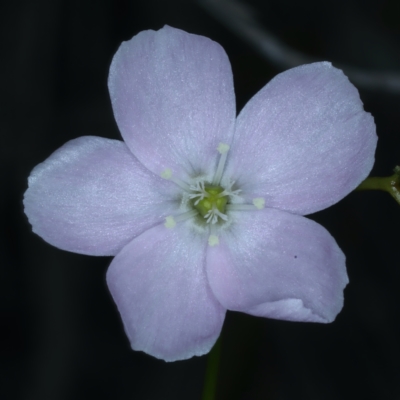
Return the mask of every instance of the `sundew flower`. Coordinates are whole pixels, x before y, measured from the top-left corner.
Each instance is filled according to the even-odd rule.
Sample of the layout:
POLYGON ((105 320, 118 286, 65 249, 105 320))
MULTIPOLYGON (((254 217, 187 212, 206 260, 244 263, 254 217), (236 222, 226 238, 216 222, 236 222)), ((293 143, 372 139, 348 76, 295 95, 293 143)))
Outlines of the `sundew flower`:
POLYGON ((132 347, 167 361, 173 361, 207 353, 218 338, 227 309, 258 316, 287 320, 327 323, 333 321, 343 306, 343 290, 348 281, 344 255, 330 234, 322 226, 302 216, 323 209, 339 201, 365 179, 372 168, 377 139, 373 119, 365 110, 356 89, 342 72, 326 62, 304 65, 279 74, 253 97, 236 118, 235 100, 230 63, 223 49, 210 39, 166 26, 158 31, 144 31, 121 45, 112 61, 109 78, 109 87, 114 114, 124 142, 96 137, 82 137, 68 142, 32 171, 24 200, 25 210, 34 231, 49 243, 62 249, 83 254, 115 256, 107 272, 107 283, 118 308, 132 347))

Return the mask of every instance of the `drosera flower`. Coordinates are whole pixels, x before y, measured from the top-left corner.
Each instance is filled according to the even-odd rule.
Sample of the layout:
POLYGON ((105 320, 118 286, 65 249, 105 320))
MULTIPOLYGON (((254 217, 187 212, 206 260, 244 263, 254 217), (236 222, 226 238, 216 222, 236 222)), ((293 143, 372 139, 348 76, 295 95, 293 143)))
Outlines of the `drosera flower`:
POLYGON ((82 137, 68 142, 32 171, 24 200, 25 210, 34 231, 48 242, 62 249, 84 254, 115 256, 107 272, 107 283, 119 310, 132 347, 167 361, 173 361, 207 353, 219 336, 227 309, 269 318, 327 323, 333 321, 343 306, 343 290, 348 281, 343 253, 329 233, 322 226, 302 216, 326 208, 343 198, 368 176, 373 164, 377 139, 373 119, 364 109, 356 89, 342 72, 326 62, 304 65, 279 74, 253 97, 236 118, 235 101, 230 63, 223 49, 210 39, 166 26, 158 31, 144 31, 122 44, 113 59, 110 70, 109 87, 114 114, 124 142, 96 137, 82 137))

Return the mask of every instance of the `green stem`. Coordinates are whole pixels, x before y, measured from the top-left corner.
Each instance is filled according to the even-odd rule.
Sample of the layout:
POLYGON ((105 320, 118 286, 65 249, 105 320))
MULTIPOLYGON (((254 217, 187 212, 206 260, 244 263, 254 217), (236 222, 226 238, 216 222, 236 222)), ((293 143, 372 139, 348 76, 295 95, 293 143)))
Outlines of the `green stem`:
POLYGON ((360 184, 355 190, 380 190, 387 191, 387 189, 390 185, 391 179, 392 181, 391 177, 369 177, 360 184))
POLYGON ((400 205, 400 167, 396 166, 394 170, 394 175, 387 177, 370 177, 363 181, 355 190, 380 190, 388 192, 400 205))
POLYGON ((221 338, 219 338, 210 352, 207 357, 207 362, 203 392, 202 400, 216 400, 216 393, 217 379, 220 361, 221 349, 221 338))

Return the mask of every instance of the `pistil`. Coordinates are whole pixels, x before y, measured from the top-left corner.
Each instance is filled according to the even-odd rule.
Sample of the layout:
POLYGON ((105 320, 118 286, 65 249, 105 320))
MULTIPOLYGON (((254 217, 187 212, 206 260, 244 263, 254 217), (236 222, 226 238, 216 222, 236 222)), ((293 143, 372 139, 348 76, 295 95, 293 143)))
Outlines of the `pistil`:
MULTIPOLYGON (((218 221, 218 217, 226 221, 227 219, 225 212, 226 205, 228 201, 228 196, 220 196, 224 192, 224 188, 217 186, 202 185, 201 199, 196 200, 193 204, 194 208, 205 218, 207 223, 211 223, 214 224, 218 221)), ((198 194, 194 194, 191 198, 195 198, 198 194)))

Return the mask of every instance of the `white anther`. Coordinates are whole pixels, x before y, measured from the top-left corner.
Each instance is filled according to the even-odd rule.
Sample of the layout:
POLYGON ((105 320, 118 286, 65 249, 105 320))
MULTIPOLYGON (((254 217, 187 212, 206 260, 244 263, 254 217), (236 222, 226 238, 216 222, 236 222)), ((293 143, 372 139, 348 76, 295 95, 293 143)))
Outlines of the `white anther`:
POLYGON ((253 200, 253 204, 257 207, 256 208, 260 210, 264 208, 265 204, 265 200, 262 198, 254 198, 253 200))
POLYGON ((211 247, 215 246, 219 244, 219 240, 218 236, 217 236, 213 234, 212 234, 209 236, 208 243, 211 247))
POLYGON ((168 168, 166 169, 161 173, 161 177, 168 180, 171 179, 172 175, 172 170, 168 168))
POLYGON ((176 222, 172 216, 167 216, 165 219, 164 227, 165 226, 167 228, 171 229, 175 227, 176 226, 176 222))
POLYGON ((228 152, 230 148, 231 147, 227 144, 223 143, 219 143, 219 146, 218 144, 217 150, 218 150, 220 154, 224 154, 228 152))

